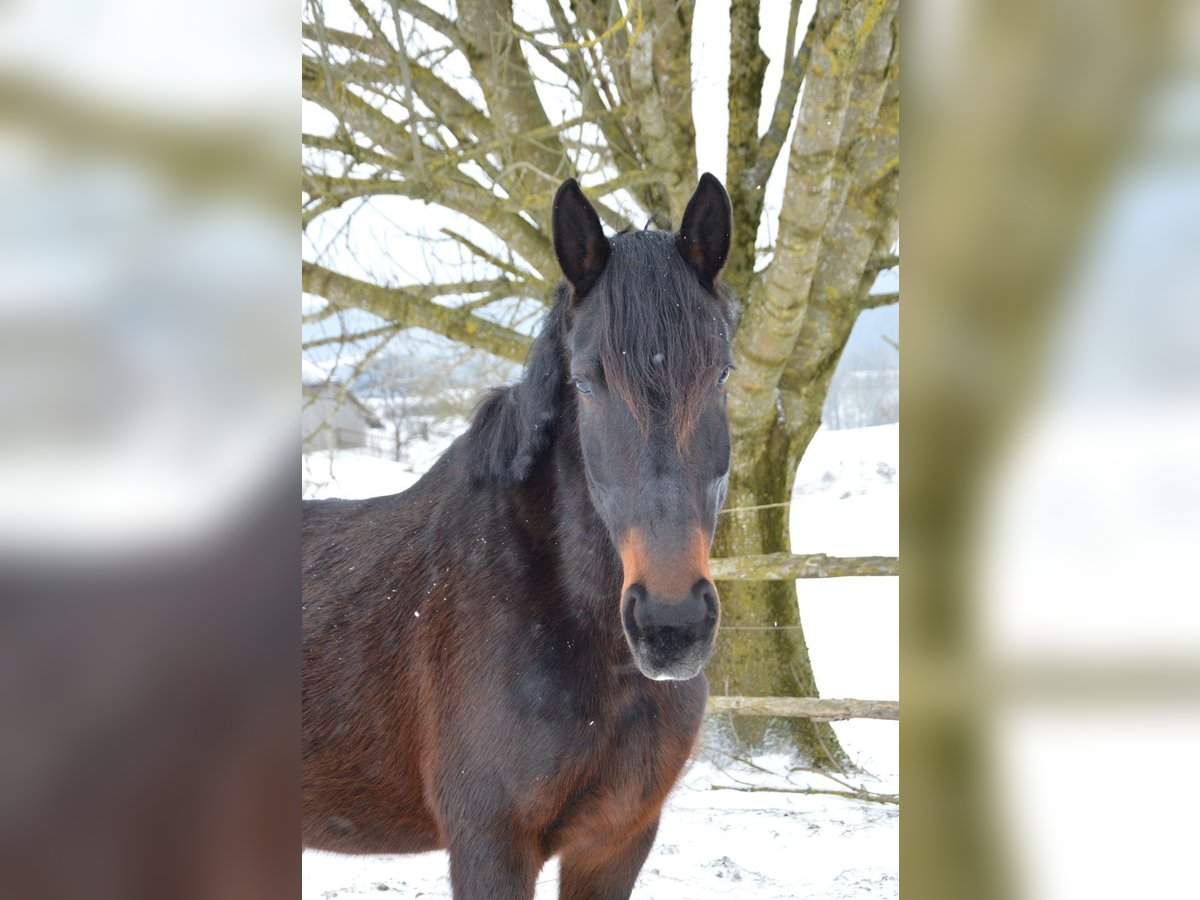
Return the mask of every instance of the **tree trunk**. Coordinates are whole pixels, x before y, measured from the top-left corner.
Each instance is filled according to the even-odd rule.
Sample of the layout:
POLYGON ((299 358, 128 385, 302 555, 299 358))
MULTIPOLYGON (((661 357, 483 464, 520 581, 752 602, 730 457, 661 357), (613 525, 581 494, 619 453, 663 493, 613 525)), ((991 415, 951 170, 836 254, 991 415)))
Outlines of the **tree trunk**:
MULTIPOLYGON (((718 581, 722 610, 722 623, 716 651, 706 670, 712 693, 741 695, 819 697, 801 624, 795 581, 718 581)), ((713 556, 729 557, 790 551, 789 506, 779 506, 780 498, 790 498, 797 458, 790 452, 785 429, 778 423, 772 428, 765 447, 749 441, 734 444, 728 499, 717 529, 713 556), (777 504, 764 509, 742 510, 766 504, 777 504)), ((852 767, 829 722, 760 716, 737 716, 729 721, 730 732, 748 749, 763 749, 783 742, 801 759, 814 767, 845 771, 852 767)))

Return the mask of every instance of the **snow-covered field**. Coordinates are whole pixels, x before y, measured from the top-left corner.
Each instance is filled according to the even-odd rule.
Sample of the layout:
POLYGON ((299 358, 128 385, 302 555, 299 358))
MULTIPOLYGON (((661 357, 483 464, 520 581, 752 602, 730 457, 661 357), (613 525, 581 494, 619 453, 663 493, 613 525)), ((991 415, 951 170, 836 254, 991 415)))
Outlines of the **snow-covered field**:
MULTIPOLYGON (((898 807, 824 794, 786 793, 798 789, 845 790, 831 779, 807 771, 789 772, 786 758, 768 755, 739 763, 715 752, 694 764, 675 789, 664 812, 658 838, 633 895, 654 900, 698 900, 720 898, 839 900, 898 897, 898 807), (750 787, 775 787, 785 791, 748 791, 750 787)), ((851 555, 898 554, 898 425, 817 433, 798 472, 791 523, 794 551, 851 555)), ((823 697, 898 698, 898 578, 801 580, 798 584, 802 618, 815 672, 823 697)), ((303 859, 303 899, 378 897, 381 891, 395 891, 402 898, 449 898, 446 853, 368 857, 305 851, 303 859)), ((363 497, 396 492, 410 486, 447 443, 439 441, 415 449, 410 467, 343 450, 305 457, 305 497, 363 497)), ((898 793, 898 723, 862 720, 834 724, 841 742, 863 770, 846 780, 880 794, 898 793)), ((539 877, 537 900, 556 897, 557 865, 552 860, 539 877)))

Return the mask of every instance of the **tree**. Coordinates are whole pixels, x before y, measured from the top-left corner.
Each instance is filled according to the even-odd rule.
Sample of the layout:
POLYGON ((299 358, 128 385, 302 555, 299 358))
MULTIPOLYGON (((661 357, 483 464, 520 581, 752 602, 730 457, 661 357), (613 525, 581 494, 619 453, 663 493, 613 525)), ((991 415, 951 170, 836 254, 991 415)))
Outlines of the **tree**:
POLYGON ((386 350, 362 362, 354 386, 357 393, 372 400, 372 411, 389 425, 390 456, 397 461, 406 461, 413 442, 428 440, 431 435, 452 436, 463 430, 478 399, 478 385, 501 383, 514 377, 515 365, 487 355, 468 351, 450 355, 427 353, 418 357, 411 346, 394 347, 389 345, 386 350))
MULTIPOLYGON (((328 126, 304 133, 303 224, 314 248, 303 263, 304 290, 328 302, 312 319, 352 308, 373 314, 396 328, 421 327, 509 360, 521 361, 530 340, 517 311, 550 303, 558 271, 548 231, 551 196, 565 176, 579 175, 606 225, 614 229, 676 223, 698 179, 692 97, 692 0, 548 0, 535 11, 514 10, 511 0, 457 0, 456 11, 415 0, 350 0, 336 11, 310 0, 304 22, 303 93, 328 126), (351 231, 351 217, 385 196, 417 199, 462 221, 429 236, 459 249, 462 267, 436 269, 429 283, 394 284, 314 255, 325 235, 351 231)), ((818 426, 830 379, 859 311, 881 302, 868 293, 879 270, 896 266, 899 90, 897 0, 818 0, 802 39, 800 0, 789 7, 780 81, 772 102, 764 83, 769 61, 760 44, 761 0, 731 0, 726 183, 735 211, 734 242, 724 280, 740 311, 729 400, 734 456, 726 513, 721 516, 713 555, 730 556, 788 551, 788 505, 797 464, 818 426), (777 220, 767 201, 768 179, 783 176, 783 201, 777 220)), ((720 584, 724 614, 721 643, 707 671, 716 694, 817 696, 792 582, 728 582, 720 584)), ((755 744, 783 728, 800 753, 818 765, 844 768, 848 762, 826 722, 738 719, 739 737, 755 744)))

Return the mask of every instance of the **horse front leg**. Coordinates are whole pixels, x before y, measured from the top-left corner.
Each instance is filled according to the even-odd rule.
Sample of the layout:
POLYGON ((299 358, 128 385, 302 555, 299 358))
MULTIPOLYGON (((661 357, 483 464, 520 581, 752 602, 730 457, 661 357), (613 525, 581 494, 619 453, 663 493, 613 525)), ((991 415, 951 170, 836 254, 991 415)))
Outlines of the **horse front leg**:
POLYGON ((614 836, 612 840, 603 844, 593 843, 573 846, 564 850, 560 857, 560 877, 559 900, 628 900, 637 878, 654 843, 659 821, 657 816, 648 826, 630 835, 614 836))
POLYGON ((543 861, 537 857, 534 840, 516 834, 513 830, 501 826, 488 829, 474 829, 452 836, 450 843, 450 874, 454 900, 531 900, 534 895, 537 876, 543 861))

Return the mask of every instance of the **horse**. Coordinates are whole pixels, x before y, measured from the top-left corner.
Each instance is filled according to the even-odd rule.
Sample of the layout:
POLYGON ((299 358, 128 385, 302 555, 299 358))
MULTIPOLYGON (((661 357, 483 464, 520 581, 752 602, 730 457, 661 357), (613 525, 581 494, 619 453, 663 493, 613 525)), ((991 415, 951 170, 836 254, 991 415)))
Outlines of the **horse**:
POLYGON ((687 205, 678 232, 628 230, 609 238, 577 182, 568 178, 556 192, 551 218, 553 245, 563 277, 518 383, 487 393, 468 427, 413 487, 392 497, 307 502, 303 513, 303 846, 344 853, 393 854, 447 849, 454 900, 533 897, 538 871, 557 854, 562 899, 628 898, 654 841, 664 801, 695 750, 709 692, 702 669, 712 653, 721 611, 708 560, 717 516, 729 484, 730 442, 724 386, 731 369, 732 317, 719 277, 730 247, 732 210, 722 183, 706 172, 687 205))

